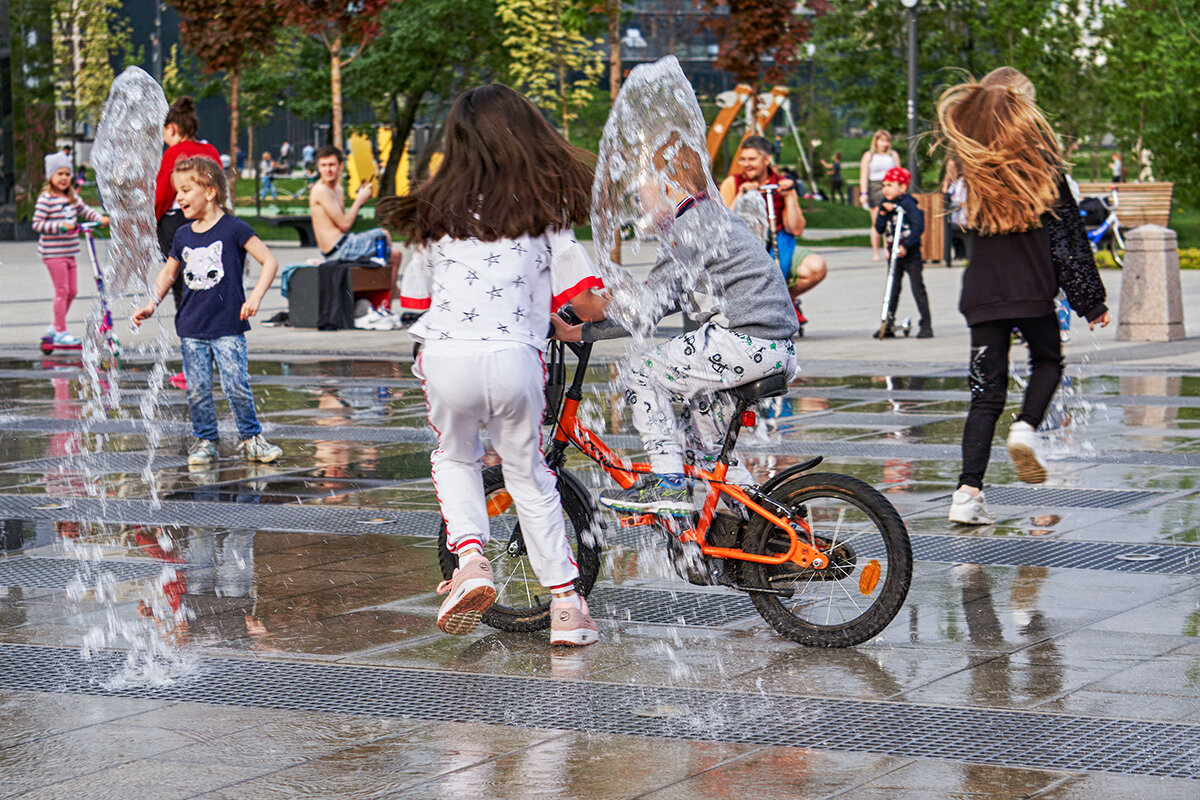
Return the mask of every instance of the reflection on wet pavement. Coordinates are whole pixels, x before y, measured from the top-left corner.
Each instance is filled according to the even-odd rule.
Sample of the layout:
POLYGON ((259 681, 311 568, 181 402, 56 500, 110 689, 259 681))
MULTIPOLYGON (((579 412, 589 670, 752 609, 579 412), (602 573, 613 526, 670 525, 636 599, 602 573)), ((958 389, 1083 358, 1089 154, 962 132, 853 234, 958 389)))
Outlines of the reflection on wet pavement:
MULTIPOLYGON (((688 585, 671 574, 659 543, 622 532, 611 520, 593 606, 602 628, 602 644, 581 653, 551 652, 543 633, 509 634, 483 627, 465 639, 437 634, 437 503, 429 473, 423 398, 408 363, 348 359, 252 363, 253 388, 264 423, 281 431, 285 456, 275 465, 247 465, 231 453, 207 470, 185 465, 187 409, 169 390, 158 417, 173 425, 154 450, 159 516, 142 472, 151 448, 136 422, 141 394, 133 387, 109 413, 112 433, 78 428, 82 372, 0 361, 0 673, 39 647, 59 648, 60 687, 24 690, 21 675, 0 676, 0 796, 295 797, 788 797, 1195 797, 1200 778, 1200 641, 1200 434, 1200 376, 1137 374, 1075 376, 1050 439, 1053 494, 1028 495, 1001 452, 988 472, 998 525, 956 530, 944 517, 958 471, 956 449, 968 398, 960 376, 806 375, 760 411, 760 427, 747 441, 746 466, 761 480, 814 454, 829 454, 823 469, 855 475, 881 489, 906 519, 918 560, 908 601, 882 636, 853 650, 804 649, 773 634, 740 593, 688 585), (405 715, 276 706, 271 684, 242 699, 181 699, 140 688, 114 690, 100 674, 88 690, 66 688, 97 665, 80 659, 83 643, 113 625, 132 636, 157 638, 183 658, 165 685, 199 693, 222 680, 196 663, 321 664, 407 676, 432 696, 478 692, 479 714, 420 707, 405 715), (657 720, 698 713, 694 700, 644 703, 621 732, 607 729, 606 690, 650 692, 704 689, 717 702, 879 702, 899 716, 838 726, 833 705, 821 705, 820 729, 838 732, 824 743, 796 745, 806 721, 762 720, 745 728, 782 731, 769 742, 733 734, 715 719, 678 738, 657 720), (978 712, 981 730, 1015 712, 1032 749, 984 757, 963 742, 923 740, 904 726, 936 707, 978 712), (1140 766, 1095 740, 1095 762, 1055 761, 1062 733, 1038 726, 1045 713, 1071 724, 1172 724, 1170 742, 1152 728, 1129 729, 1144 753, 1140 766), (530 722, 541 705, 580 712, 561 728, 530 722), (484 679, 530 679, 509 695, 484 679), (664 614, 639 613, 635 600, 650 598, 664 614), (1157 757, 1173 769, 1145 774, 1157 757), (696 616, 685 608, 729 609, 696 616)), ((637 445, 602 364, 591 367, 585 407, 589 424, 629 449, 637 445)), ((576 453, 568 464, 594 494, 607 478, 576 453)), ((350 672, 345 692, 371 698, 370 671, 350 672)))

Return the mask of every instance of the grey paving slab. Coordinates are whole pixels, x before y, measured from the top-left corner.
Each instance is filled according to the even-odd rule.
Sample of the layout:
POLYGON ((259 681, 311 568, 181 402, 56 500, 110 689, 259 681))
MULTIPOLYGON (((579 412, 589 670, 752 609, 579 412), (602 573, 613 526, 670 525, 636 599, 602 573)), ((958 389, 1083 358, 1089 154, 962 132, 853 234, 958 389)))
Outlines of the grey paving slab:
MULTIPOLYGON (((0 692, 0 765, 0 795, 192 797, 302 796, 691 797, 1194 797, 1200 717, 1196 558, 1200 502, 1191 473, 1200 465, 1200 338, 1164 346, 1115 342, 1113 328, 1069 344, 1071 426, 1052 434, 1052 479, 1046 487, 1018 486, 1003 447, 994 447, 988 492, 1002 524, 979 532, 956 531, 945 521, 966 400, 966 331, 952 311, 961 270, 927 269, 938 338, 878 343, 866 336, 877 302, 879 272, 854 249, 827 250, 832 277, 811 296, 809 336, 797 343, 804 372, 769 423, 773 437, 745 440, 748 466, 763 476, 812 454, 886 489, 909 524, 918 561, 908 602, 880 637, 856 649, 832 651, 802 649, 774 635, 739 596, 710 595, 667 575, 660 552, 630 539, 610 552, 593 599, 604 641, 584 652, 551 652, 542 633, 509 634, 482 628, 462 639, 436 633, 435 508, 425 456, 433 438, 421 424, 406 335, 356 331, 328 334, 255 326, 250 335, 255 387, 270 434, 285 440, 284 480, 304 504, 313 498, 300 473, 320 469, 332 476, 319 506, 229 508, 253 475, 227 460, 211 475, 186 476, 177 449, 189 432, 179 393, 172 393, 153 473, 163 495, 184 491, 158 508, 141 479, 148 445, 134 406, 150 395, 135 387, 102 423, 106 452, 70 457, 51 449, 78 435, 78 369, 48 370, 29 345, 43 317, 47 286, 21 285, 0 301, 0 359, 0 414, 0 518, 20 517, 27 546, 0 564, 0 686, 24 668, 20 653, 44 653, 38 690, 0 692), (162 568, 118 539, 124 525, 162 524, 188 554, 189 526, 258 526, 252 547, 233 558, 185 561, 182 606, 195 615, 176 629, 140 616, 140 605, 170 599, 149 581, 162 568), (104 689, 119 652, 100 671, 77 660, 83 638, 113 624, 136 630, 203 667, 168 686, 104 689), (113 603, 65 592, 75 566, 61 549, 63 535, 106 548, 115 578, 113 603), (221 562, 240 578, 235 595, 204 588, 221 562), (114 761, 110 742, 125 738, 131 746, 114 761), (849 298, 834 311, 821 295, 849 298), (82 751, 73 761, 64 743, 74 739, 82 751), (372 527, 364 514, 398 521, 372 527), (336 393, 337 409, 317 402, 336 393)), ((129 387, 143 381, 147 360, 130 339, 129 387)), ((617 421, 610 441, 631 451, 640 447, 627 422, 617 421)), ((4 272, 24 259, 42 276, 35 254, 6 250, 4 272)), ((1200 300, 1200 279, 1188 273, 1184 291, 1200 300)), ((606 343, 599 360, 613 359, 625 345, 606 343)), ((583 471, 592 492, 607 484, 583 471)), ((264 311, 284 307, 273 290, 264 311)), ((607 391, 589 395, 604 408, 607 391)))

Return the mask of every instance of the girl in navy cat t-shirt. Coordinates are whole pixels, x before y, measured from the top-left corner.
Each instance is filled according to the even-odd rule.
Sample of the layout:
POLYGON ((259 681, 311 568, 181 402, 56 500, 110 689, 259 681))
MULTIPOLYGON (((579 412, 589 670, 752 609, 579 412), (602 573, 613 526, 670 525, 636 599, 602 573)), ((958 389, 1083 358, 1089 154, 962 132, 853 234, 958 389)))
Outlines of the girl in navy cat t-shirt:
POLYGON ((212 386, 214 360, 219 371, 222 388, 235 417, 242 452, 249 461, 273 462, 283 451, 263 438, 249 384, 245 333, 249 328, 248 318, 254 316, 277 271, 277 261, 254 231, 244 222, 224 213, 227 191, 224 173, 219 165, 207 158, 186 158, 176 163, 172 176, 178 204, 189 224, 178 229, 167 262, 156 279, 153 302, 134 313, 133 322, 138 326, 152 315, 182 269, 184 288, 176 319, 176 331, 182 342, 183 369, 187 382, 187 395, 195 440, 189 450, 188 465, 202 465, 217 460, 219 435, 212 386), (243 288, 243 265, 247 252, 262 264, 262 272, 248 299, 243 288))

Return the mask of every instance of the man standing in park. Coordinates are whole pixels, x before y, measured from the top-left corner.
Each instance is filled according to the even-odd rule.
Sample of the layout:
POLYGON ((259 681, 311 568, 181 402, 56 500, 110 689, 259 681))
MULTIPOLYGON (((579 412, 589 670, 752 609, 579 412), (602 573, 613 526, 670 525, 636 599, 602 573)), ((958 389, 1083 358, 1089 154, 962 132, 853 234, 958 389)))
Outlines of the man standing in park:
POLYGON ((797 247, 796 240, 803 232, 806 223, 798 199, 795 182, 780 175, 771 165, 771 145, 763 136, 749 136, 742 142, 737 158, 741 171, 726 178, 720 185, 721 197, 726 206, 733 210, 739 195, 751 192, 759 192, 760 187, 773 184, 778 187, 771 196, 774 207, 776 247, 779 255, 779 263, 795 306, 802 336, 806 319, 801 311, 800 296, 821 282, 826 277, 827 267, 823 258, 805 247, 797 247))
MULTIPOLYGON (((345 191, 343 186, 344 156, 340 148, 328 144, 315 152, 319 179, 313 184, 309 200, 311 218, 316 241, 326 260, 364 260, 377 256, 377 240, 381 237, 385 240, 384 257, 391 272, 390 291, 394 295, 401 254, 398 248, 393 248, 389 234, 381 226, 357 233, 350 232, 361 208, 372 196, 370 181, 365 181, 357 189, 354 200, 347 210, 345 203, 345 191)), ((390 309, 390 296, 386 304, 380 303, 386 310, 390 309)))

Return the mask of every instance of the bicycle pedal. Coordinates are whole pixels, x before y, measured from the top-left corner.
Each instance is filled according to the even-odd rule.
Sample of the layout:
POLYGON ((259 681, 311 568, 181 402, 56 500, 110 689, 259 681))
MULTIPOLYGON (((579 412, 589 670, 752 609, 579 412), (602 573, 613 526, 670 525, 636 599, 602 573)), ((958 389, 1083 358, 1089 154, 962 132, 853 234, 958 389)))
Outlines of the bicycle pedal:
POLYGON ((645 526, 653 526, 658 520, 658 516, 654 514, 641 514, 623 515, 618 516, 619 525, 623 528, 631 528, 645 526))

